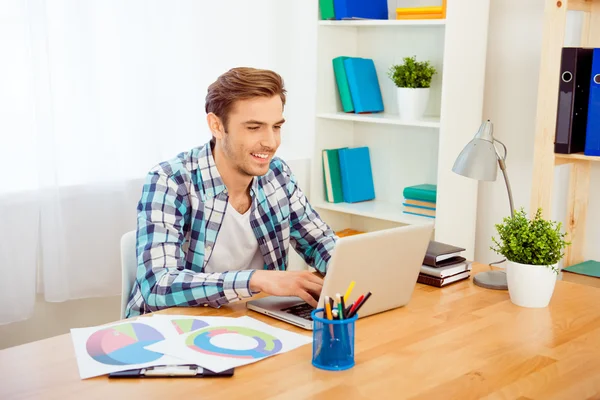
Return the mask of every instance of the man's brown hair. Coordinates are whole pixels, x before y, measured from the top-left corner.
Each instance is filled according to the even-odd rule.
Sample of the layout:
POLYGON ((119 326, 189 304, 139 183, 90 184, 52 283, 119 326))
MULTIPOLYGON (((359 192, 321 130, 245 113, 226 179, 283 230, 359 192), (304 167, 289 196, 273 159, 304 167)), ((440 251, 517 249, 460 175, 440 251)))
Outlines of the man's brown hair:
MULTIPOLYGON (((205 101, 205 110, 207 114, 212 112, 220 118, 227 131, 228 116, 235 101, 244 100, 256 97, 271 97, 279 95, 284 106, 287 98, 282 77, 278 74, 270 70, 252 68, 248 67, 238 67, 230 70, 218 77, 218 79, 208 87, 208 92, 205 101)), ((214 142, 214 136, 212 140, 214 142)))

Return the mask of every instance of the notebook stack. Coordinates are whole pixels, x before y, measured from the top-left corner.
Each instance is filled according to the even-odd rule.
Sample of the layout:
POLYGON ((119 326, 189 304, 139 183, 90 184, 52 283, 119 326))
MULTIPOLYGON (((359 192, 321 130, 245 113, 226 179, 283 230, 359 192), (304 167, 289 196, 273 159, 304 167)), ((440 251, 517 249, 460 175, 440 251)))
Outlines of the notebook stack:
POLYGON ((403 213, 431 218, 435 218, 436 214, 437 186, 432 184, 421 184, 419 185, 405 187, 403 191, 404 200, 403 205, 403 213))
POLYGON ((340 56, 333 59, 333 68, 341 106, 344 112, 361 114, 366 113, 378 113, 384 111, 382 96, 374 63, 372 59, 355 57, 340 56))
POLYGON ((322 150, 323 168, 324 192, 326 201, 332 203, 338 203, 342 202, 353 203, 375 199, 375 193, 370 158, 369 147, 364 147, 326 149, 322 150))
POLYGON ((446 19, 446 0, 443 0, 441 5, 437 6, 404 7, 398 8, 396 10, 396 19, 400 20, 403 19, 446 19))
POLYGON ((469 278, 471 269, 471 262, 467 261, 461 254, 466 249, 459 247, 435 241, 430 241, 418 278, 417 282, 428 285, 438 287, 443 287, 451 283, 463 280, 469 278))

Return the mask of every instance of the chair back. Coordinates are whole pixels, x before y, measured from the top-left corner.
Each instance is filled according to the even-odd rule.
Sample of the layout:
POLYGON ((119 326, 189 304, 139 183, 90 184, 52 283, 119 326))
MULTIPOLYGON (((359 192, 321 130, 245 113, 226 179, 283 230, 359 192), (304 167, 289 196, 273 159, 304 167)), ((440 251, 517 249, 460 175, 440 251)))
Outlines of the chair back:
POLYGON ((125 319, 125 313, 129 298, 131 292, 135 281, 138 263, 137 263, 136 240, 136 231, 131 231, 126 233, 122 236, 120 244, 121 248, 121 273, 122 279, 121 302, 121 319, 125 319))

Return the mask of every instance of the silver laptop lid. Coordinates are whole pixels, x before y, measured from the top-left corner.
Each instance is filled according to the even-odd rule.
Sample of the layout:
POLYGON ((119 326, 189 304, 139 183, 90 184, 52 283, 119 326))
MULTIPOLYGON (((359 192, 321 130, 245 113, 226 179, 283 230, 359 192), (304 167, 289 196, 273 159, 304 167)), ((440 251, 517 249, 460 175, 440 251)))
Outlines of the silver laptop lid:
POLYGON ((411 298, 429 242, 432 238, 433 226, 431 222, 420 225, 405 226, 340 238, 336 245, 328 270, 319 302, 318 308, 323 307, 325 294, 334 298, 337 292, 343 296, 351 281, 356 281, 349 300, 349 304, 356 301, 361 294, 372 293, 369 299, 360 310, 359 315, 362 317, 406 305, 411 298))

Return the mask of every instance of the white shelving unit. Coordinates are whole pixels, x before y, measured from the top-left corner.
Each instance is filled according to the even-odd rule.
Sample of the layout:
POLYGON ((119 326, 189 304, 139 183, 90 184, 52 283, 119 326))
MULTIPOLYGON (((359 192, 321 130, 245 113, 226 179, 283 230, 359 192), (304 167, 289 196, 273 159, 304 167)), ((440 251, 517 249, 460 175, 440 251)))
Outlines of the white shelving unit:
POLYGON ((477 198, 477 182, 458 176, 451 171, 454 160, 466 143, 471 140, 484 118, 482 114, 488 22, 489 0, 448 0, 446 20, 395 20, 395 0, 389 0, 390 20, 318 21, 317 88, 314 152, 311 168, 311 203, 334 229, 350 228, 372 230, 404 224, 435 223, 435 239, 462 246, 467 249, 466 256, 473 257, 477 198), (324 200, 322 149, 368 146, 370 150, 376 200, 358 203, 329 203, 324 200), (369 114, 342 113, 331 60, 339 55, 373 58, 376 67, 385 109, 385 113, 369 114), (426 118, 420 121, 405 121, 398 116, 395 86, 387 75, 390 65, 401 62, 402 58, 414 55, 420 60, 430 60, 439 72, 433 78, 426 118), (438 185, 437 215, 435 219, 409 215, 402 213, 403 187, 421 183, 433 183, 438 185))
POLYGON ((362 26, 381 26, 385 27, 402 26, 428 26, 445 25, 445 20, 360 20, 348 21, 344 20, 340 21, 325 21, 321 20, 318 25, 327 26, 347 26, 351 27, 362 26))
POLYGON ((323 113, 317 114, 318 118, 347 121, 352 121, 369 123, 380 124, 397 125, 421 127, 440 128, 440 121, 439 117, 434 117, 424 118, 423 120, 415 121, 407 121, 400 118, 398 114, 379 113, 368 115, 370 114, 352 114, 341 112, 337 112, 333 113, 323 113))

